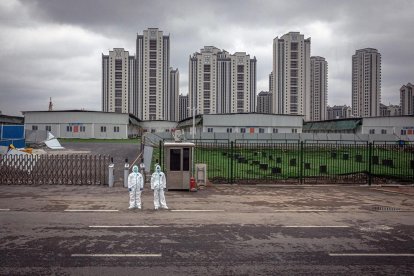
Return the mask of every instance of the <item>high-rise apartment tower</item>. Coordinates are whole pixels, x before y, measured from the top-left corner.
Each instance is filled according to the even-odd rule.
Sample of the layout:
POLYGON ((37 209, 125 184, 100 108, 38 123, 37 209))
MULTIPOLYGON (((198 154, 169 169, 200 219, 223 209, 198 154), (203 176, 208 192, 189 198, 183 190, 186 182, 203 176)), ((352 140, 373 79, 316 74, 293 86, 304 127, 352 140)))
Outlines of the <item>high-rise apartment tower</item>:
POLYGON ((123 48, 115 48, 111 51, 109 51, 109 55, 102 55, 102 111, 106 112, 129 113, 132 103, 130 99, 133 97, 134 89, 134 57, 129 55, 129 52, 124 50, 123 48))
POLYGON ((201 51, 193 54, 189 60, 189 105, 193 108, 193 99, 199 114, 237 113, 244 112, 254 112, 256 107, 256 58, 251 59, 249 55, 243 52, 237 52, 234 54, 230 54, 213 46, 205 46, 201 51))
POLYGON ((310 120, 310 54, 311 38, 305 39, 303 35, 298 32, 290 32, 280 38, 276 37, 273 41, 273 114, 285 114, 304 115, 306 120, 310 120))
POLYGON ((325 58, 317 56, 312 56, 310 59, 310 74, 311 78, 310 83, 310 121, 321 121, 327 119, 327 105, 328 83, 328 65, 325 58))
POLYGON ((369 48, 356 50, 356 52, 352 57, 352 112, 354 117, 371 117, 380 116, 381 90, 381 55, 377 49, 369 48))

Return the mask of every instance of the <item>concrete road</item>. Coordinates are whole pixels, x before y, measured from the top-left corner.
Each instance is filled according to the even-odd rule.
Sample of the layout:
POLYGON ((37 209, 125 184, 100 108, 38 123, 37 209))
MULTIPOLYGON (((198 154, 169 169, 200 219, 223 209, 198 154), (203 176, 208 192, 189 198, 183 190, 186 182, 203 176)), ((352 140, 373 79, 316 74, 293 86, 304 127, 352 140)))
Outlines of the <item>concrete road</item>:
POLYGON ((414 197, 410 192, 412 188, 387 190, 382 188, 332 186, 324 187, 270 187, 218 185, 194 193, 171 191, 165 192, 170 210, 157 211, 153 210, 151 190, 145 189, 143 196, 144 210, 127 210, 128 195, 126 189, 89 186, 0 186, 0 275, 7 275, 249 275, 414 275, 414 197))

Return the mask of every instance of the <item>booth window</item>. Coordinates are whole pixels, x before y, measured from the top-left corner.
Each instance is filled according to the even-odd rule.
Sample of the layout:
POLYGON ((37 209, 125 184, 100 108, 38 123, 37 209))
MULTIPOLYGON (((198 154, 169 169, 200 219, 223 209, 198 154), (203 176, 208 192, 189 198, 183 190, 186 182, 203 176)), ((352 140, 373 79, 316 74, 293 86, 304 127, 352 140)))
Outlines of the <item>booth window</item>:
POLYGON ((189 171, 189 167, 190 165, 189 166, 190 161, 189 163, 190 159, 189 161, 190 152, 189 148, 183 148, 183 171, 189 171))
POLYGON ((181 169, 181 149, 170 149, 170 171, 180 171, 181 169))

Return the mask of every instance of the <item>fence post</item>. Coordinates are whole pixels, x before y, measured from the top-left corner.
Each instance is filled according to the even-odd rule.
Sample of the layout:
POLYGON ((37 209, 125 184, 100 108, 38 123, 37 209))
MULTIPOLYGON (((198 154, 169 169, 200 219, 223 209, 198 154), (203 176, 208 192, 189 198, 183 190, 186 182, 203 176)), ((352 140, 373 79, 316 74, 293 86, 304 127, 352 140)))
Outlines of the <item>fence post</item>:
POLYGON ((299 176, 300 180, 300 184, 303 184, 303 173, 304 163, 303 165, 304 159, 304 150, 303 141, 300 141, 300 158, 299 156, 300 164, 300 172, 299 176))
POLYGON ((124 187, 127 188, 128 188, 128 181, 129 169, 129 165, 127 157, 125 160, 124 171, 124 187))
POLYGON ((113 159, 111 156, 111 161, 109 165, 109 169, 108 182, 109 187, 113 187, 114 181, 114 166, 113 159))
POLYGON ((372 142, 369 142, 368 146, 369 150, 369 151, 368 155, 369 153, 368 170, 368 185, 371 186, 372 182, 372 146, 373 146, 372 142))
POLYGON ((235 142, 231 141, 231 148, 230 150, 232 158, 230 158, 230 183, 233 184, 233 161, 234 147, 234 143, 235 142))

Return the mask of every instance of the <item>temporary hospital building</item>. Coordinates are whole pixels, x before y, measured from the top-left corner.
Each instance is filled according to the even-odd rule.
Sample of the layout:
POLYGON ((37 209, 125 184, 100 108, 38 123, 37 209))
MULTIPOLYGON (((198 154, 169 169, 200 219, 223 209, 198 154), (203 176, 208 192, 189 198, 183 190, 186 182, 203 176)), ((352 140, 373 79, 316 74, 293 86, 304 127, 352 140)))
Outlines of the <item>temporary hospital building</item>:
POLYGON ((140 120, 131 114, 125 113, 119 113, 81 110, 64 110, 60 111, 22 111, 25 118, 25 127, 26 133, 39 130, 51 132, 56 138, 66 138, 119 139, 126 139, 130 137, 140 136, 142 129, 140 125, 140 120))

